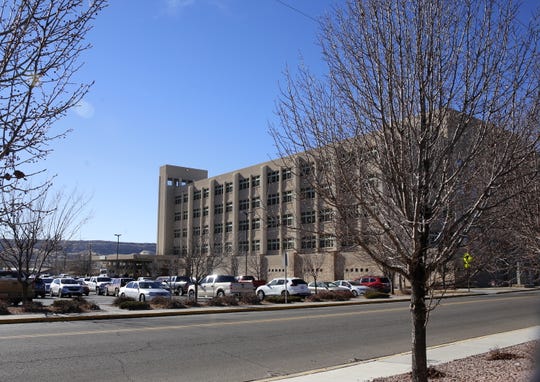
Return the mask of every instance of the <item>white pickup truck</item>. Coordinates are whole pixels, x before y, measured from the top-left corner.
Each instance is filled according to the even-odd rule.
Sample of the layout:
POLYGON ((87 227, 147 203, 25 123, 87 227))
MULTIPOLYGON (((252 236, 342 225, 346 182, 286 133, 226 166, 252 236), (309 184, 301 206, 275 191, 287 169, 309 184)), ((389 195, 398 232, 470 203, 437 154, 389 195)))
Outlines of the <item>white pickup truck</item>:
POLYGON ((197 285, 193 284, 188 286, 188 295, 189 299, 194 300, 197 298, 206 298, 221 297, 229 295, 233 295, 240 296, 248 294, 254 294, 254 287, 252 282, 237 282, 235 277, 231 275, 208 275, 200 281, 197 285))

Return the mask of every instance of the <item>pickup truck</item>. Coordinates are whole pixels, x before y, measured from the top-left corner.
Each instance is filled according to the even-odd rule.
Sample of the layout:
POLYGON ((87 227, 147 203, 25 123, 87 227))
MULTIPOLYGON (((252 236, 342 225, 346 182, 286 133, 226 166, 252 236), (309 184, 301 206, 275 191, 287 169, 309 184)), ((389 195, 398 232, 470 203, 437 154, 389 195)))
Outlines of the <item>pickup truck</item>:
POLYGON ((266 284, 266 280, 258 280, 253 276, 247 275, 243 275, 241 276, 237 276, 237 278, 236 278, 238 282, 252 282, 255 289, 256 288, 260 286, 266 284))
POLYGON ((189 285, 193 284, 192 279, 188 276, 160 276, 155 279, 158 281, 163 282, 169 285, 171 291, 177 295, 183 295, 187 293, 189 285))
POLYGON ((234 276, 230 275, 208 275, 200 281, 197 285, 193 284, 188 287, 188 295, 189 299, 194 300, 197 298, 205 298, 222 297, 228 295, 233 295, 240 296, 254 293, 254 287, 252 282, 238 282, 234 276))

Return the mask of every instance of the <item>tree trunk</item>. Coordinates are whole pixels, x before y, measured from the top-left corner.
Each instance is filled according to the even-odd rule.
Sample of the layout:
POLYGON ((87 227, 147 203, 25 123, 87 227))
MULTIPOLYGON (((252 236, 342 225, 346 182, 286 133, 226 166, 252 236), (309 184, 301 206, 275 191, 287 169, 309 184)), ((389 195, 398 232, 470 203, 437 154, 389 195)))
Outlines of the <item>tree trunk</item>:
POLYGON ((412 382, 427 382, 427 357, 426 344, 427 346, 426 335, 427 313, 425 299, 426 295, 425 282, 425 265, 421 262, 416 264, 412 270, 411 286, 412 292, 411 296, 412 334, 412 382))

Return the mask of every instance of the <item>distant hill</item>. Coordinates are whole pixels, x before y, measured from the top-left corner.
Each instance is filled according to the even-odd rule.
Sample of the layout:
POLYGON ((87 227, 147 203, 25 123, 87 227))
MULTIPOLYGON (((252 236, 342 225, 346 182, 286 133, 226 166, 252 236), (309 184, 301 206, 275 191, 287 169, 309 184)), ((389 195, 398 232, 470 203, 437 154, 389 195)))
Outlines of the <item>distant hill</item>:
MULTIPOLYGON (((117 250, 117 241, 67 241, 64 245, 64 249, 68 254, 83 253, 87 253, 91 250, 93 254, 106 255, 115 254, 117 250)), ((152 255, 156 253, 156 243, 138 243, 120 242, 118 248, 119 254, 126 254, 139 253, 142 251, 149 251, 152 255)))

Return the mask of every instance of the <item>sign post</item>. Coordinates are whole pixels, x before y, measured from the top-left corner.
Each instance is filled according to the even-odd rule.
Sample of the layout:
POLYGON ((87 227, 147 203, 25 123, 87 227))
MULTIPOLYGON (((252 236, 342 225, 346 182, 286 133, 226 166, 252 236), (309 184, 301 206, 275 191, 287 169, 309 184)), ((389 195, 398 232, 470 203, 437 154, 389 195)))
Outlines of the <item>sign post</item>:
POLYGON ((286 305, 287 303, 287 297, 288 293, 287 286, 287 275, 288 257, 287 252, 284 252, 284 256, 283 260, 284 268, 285 284, 285 288, 284 299, 286 305))
POLYGON ((467 271, 468 291, 469 293, 470 291, 470 270, 471 264, 473 261, 473 257, 467 252, 466 252, 463 257, 464 267, 467 271))

